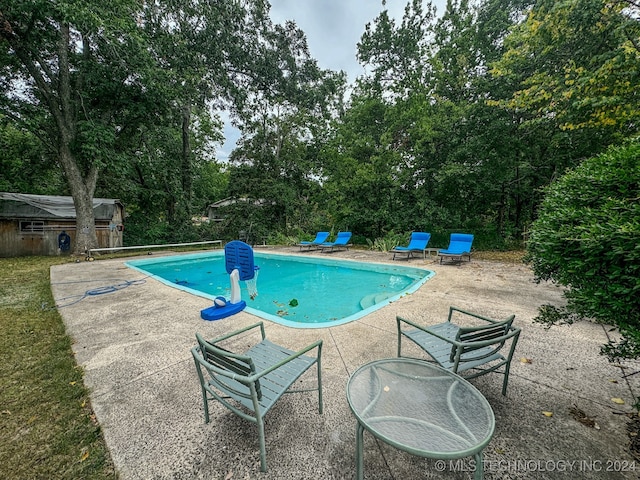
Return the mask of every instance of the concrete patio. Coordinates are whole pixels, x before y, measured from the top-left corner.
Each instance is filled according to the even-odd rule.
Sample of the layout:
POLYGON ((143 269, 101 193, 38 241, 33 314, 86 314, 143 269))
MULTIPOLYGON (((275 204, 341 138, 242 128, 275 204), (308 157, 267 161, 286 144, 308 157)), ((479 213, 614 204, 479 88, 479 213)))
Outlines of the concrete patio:
MULTIPOLYGON (((396 314, 428 325, 445 321, 450 304, 498 319, 513 313, 522 330, 511 372, 507 396, 501 396, 502 376, 492 374, 470 380, 490 402, 496 417, 496 433, 484 452, 486 479, 637 479, 640 465, 630 453, 627 426, 638 389, 638 375, 624 376, 640 369, 638 365, 613 366, 598 351, 611 333, 600 325, 584 323, 547 329, 531 321, 542 303, 562 304, 561 290, 550 284, 536 284, 527 266, 477 260, 456 265, 441 265, 429 259, 416 258, 402 262, 436 271, 436 275, 415 292, 359 320, 332 328, 296 329, 265 321, 267 337, 294 350, 322 338, 324 414, 317 413, 317 394, 307 393, 284 396, 265 419, 268 472, 260 473, 256 427, 212 403, 210 424, 204 423, 201 395, 190 349, 195 343, 196 330, 208 338, 254 323, 260 319, 245 312, 215 322, 201 321, 199 311, 212 303, 149 278, 108 294, 84 296, 87 290, 139 280, 143 275, 125 266, 123 259, 65 264, 51 267, 52 291, 60 309, 79 364, 85 369, 85 382, 120 479, 355 479, 355 422, 344 392, 349 375, 366 362, 396 356, 396 314)), ((470 462, 444 463, 403 453, 379 441, 365 431, 365 479, 473 479, 470 462)), ((391 254, 358 250, 301 254, 297 248, 278 248, 275 253, 341 258, 391 264, 391 254)), ((312 384, 315 378, 313 371, 300 379, 301 384, 312 384)))

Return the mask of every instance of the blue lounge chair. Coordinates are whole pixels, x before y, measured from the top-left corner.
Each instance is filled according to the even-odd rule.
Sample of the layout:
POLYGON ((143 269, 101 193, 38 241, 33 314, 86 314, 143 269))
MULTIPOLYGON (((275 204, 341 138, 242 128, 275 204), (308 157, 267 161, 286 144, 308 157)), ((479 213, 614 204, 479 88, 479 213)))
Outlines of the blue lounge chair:
POLYGON ((393 254, 393 260, 395 260, 397 254, 406 254, 408 259, 413 256, 413 252, 418 252, 422 253, 424 258, 425 254, 425 250, 430 239, 430 233, 420 232, 412 232, 409 244, 405 247, 406 246, 398 246, 394 247, 391 251, 393 254))
POLYGON ((444 258, 446 258, 452 261, 462 261, 462 258, 466 256, 470 262, 471 254, 471 248, 474 237, 472 234, 467 234, 453 233, 450 237, 450 242, 447 248, 438 252, 438 256, 440 257, 440 264, 444 258))
POLYGON ((347 249, 352 245, 348 242, 351 238, 352 234, 351 232, 338 232, 338 233, 334 242, 324 242, 319 245, 319 247, 323 253, 325 249, 329 249, 329 251, 333 251, 336 248, 343 248, 347 249))
POLYGON ((301 252, 304 247, 311 251, 311 248, 317 248, 321 244, 327 241, 329 236, 329 232, 318 232, 314 240, 310 241, 302 241, 297 244, 299 245, 301 252))

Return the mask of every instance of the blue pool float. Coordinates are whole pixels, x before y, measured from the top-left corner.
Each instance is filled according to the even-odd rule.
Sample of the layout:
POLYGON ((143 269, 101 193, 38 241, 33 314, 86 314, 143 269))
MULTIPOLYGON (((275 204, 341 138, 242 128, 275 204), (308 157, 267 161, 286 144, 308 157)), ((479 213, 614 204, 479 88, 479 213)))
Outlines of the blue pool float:
POLYGON ((241 301, 235 304, 230 303, 225 301, 225 306, 220 306, 214 303, 214 305, 205 309, 201 310, 201 318, 209 321, 221 319, 239 312, 246 307, 246 302, 241 300, 241 301))

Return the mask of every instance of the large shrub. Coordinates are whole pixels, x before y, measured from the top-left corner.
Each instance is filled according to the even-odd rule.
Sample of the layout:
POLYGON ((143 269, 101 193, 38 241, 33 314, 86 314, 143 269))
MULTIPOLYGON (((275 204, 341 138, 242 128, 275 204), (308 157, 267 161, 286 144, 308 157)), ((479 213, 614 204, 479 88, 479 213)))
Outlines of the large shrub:
POLYGON ((611 358, 640 358, 640 139, 636 139, 620 147, 611 148, 605 153, 587 160, 578 167, 567 173, 548 188, 537 219, 533 225, 526 258, 532 264, 537 281, 550 280, 567 288, 565 294, 567 306, 560 308, 547 305, 542 307, 536 320, 550 325, 556 323, 571 323, 576 320, 587 319, 618 327, 622 339, 603 346, 602 351, 611 358))

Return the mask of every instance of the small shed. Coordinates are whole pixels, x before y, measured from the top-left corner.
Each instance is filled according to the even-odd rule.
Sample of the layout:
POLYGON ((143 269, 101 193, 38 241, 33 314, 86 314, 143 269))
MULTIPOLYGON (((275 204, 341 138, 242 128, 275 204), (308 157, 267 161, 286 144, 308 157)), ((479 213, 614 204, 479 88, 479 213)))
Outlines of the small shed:
POLYGON ((274 206, 275 202, 270 203, 264 199, 252 199, 245 197, 234 198, 230 197, 215 202, 208 205, 207 210, 207 216, 209 221, 216 222, 222 222, 226 217, 226 207, 232 206, 238 204, 244 204, 256 207, 262 207, 270 204, 274 206))
MULTIPOLYGON (((0 192, 0 257, 11 257, 29 255, 57 255, 68 252, 75 239, 76 231, 76 214, 72 196, 51 196, 0 192)), ((111 248, 123 246, 123 237, 124 205, 116 199, 93 198, 93 206, 98 244, 100 248, 111 248)))

